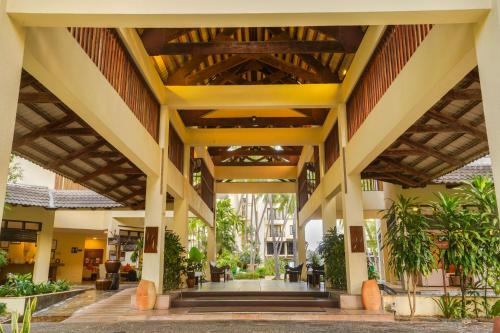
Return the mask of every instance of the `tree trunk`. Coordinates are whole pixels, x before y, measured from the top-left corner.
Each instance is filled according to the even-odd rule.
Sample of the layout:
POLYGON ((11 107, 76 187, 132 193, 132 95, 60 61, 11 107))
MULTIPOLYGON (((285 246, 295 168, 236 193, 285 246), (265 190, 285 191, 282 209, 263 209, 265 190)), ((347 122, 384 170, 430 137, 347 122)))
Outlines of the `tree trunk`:
POLYGON ((460 279, 461 297, 461 318, 465 318, 466 313, 465 302, 466 284, 466 276, 464 272, 461 272, 460 279))

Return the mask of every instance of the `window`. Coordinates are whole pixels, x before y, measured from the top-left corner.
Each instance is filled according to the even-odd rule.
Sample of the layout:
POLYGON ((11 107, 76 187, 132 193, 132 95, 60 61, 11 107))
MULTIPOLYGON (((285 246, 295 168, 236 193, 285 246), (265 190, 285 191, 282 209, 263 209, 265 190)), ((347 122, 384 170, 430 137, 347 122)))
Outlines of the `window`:
MULTIPOLYGON (((274 255, 274 251, 273 242, 267 242, 266 245, 267 255, 274 255)), ((285 249, 286 245, 284 244, 282 244, 281 248, 280 255, 285 255, 285 249)))
POLYGON ((290 225, 290 235, 294 236, 295 234, 295 227, 294 225, 290 225))
POLYGON ((292 255, 294 254, 294 250, 293 241, 287 241, 287 255, 292 255))
POLYGON ((269 228, 269 236, 272 237, 280 237, 282 233, 282 229, 280 225, 270 225, 269 228))

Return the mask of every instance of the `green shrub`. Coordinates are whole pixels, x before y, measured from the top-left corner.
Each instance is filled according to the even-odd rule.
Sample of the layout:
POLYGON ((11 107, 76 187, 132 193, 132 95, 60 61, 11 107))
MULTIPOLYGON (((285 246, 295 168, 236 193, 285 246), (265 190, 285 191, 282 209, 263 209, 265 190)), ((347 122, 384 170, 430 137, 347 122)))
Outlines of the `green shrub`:
POLYGON ((6 304, 4 303, 0 303, 0 315, 2 315, 6 314, 6 304))
MULTIPOLYGON (((265 275, 269 276, 273 276, 275 275, 274 268, 274 257, 268 257, 265 259, 264 266, 266 271, 265 275)), ((285 271, 285 267, 287 263, 285 259, 280 257, 279 260, 279 266, 280 274, 283 274, 285 271)))
POLYGON ((266 268, 264 267, 258 267, 255 272, 259 275, 260 278, 264 278, 266 275, 266 268))
POLYGON ((10 274, 7 279, 6 283, 0 287, 0 297, 12 297, 27 296, 51 293, 55 292, 66 291, 70 289, 70 285, 68 281, 63 280, 44 282, 36 284, 32 282, 32 275, 28 273, 29 274, 10 274))
POLYGON ((179 236, 173 232, 169 230, 165 231, 164 258, 164 273, 163 284, 164 290, 171 290, 178 289, 181 284, 181 274, 185 271, 186 267, 186 260, 184 255, 185 251, 184 247, 181 245, 179 236))
POLYGON ((324 234, 323 239, 318 248, 318 252, 324 259, 326 267, 325 277, 335 289, 345 290, 347 288, 346 275, 345 250, 344 245, 344 236, 337 234, 337 228, 331 228, 324 234))
POLYGON ((260 275, 256 272, 239 272, 233 277, 237 280, 253 280, 260 279, 260 275))
POLYGON ((216 263, 217 267, 229 267, 232 271, 236 270, 238 262, 238 258, 237 254, 227 250, 223 250, 221 254, 217 257, 216 263))
POLYGON ((4 250, 0 249, 0 267, 6 266, 8 263, 8 253, 4 250))
POLYGON ((461 301, 460 299, 452 298, 448 295, 444 295, 439 298, 434 300, 439 307, 444 317, 450 319, 456 319, 460 318, 461 314, 461 301))

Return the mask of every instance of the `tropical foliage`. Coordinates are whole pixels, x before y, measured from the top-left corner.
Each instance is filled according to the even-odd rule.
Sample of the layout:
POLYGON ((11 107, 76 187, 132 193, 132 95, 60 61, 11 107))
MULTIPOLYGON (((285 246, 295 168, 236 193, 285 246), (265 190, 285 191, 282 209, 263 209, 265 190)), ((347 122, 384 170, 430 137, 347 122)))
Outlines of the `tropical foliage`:
POLYGON ((0 286, 0 297, 11 297, 28 296, 58 292, 70 290, 70 283, 64 280, 51 281, 39 283, 34 283, 32 280, 32 275, 28 273, 29 274, 9 274, 6 283, 0 286))
MULTIPOLYGON (((432 205, 434 212, 434 218, 441 232, 438 236, 439 240, 447 244, 446 248, 441 251, 441 260, 446 270, 452 266, 456 268, 456 273, 460 279, 461 299, 458 303, 460 307, 460 317, 479 316, 479 306, 487 317, 493 316, 493 310, 487 298, 487 288, 491 287, 498 294, 500 290, 500 284, 499 280, 500 274, 500 234, 497 204, 493 181, 486 177, 478 176, 464 184, 457 195, 453 196, 438 194, 437 199, 432 205), (482 278, 475 287, 469 283, 474 275, 482 278), (483 287, 483 297, 481 302, 477 301, 478 293, 474 290, 483 287)), ((457 301, 450 298, 445 291, 445 298, 440 302, 449 307, 457 305, 457 301)), ((442 311, 446 317, 449 312, 442 311)))
MULTIPOLYGON (((27 304, 24 311, 22 324, 20 328, 18 325, 19 315, 16 311, 11 314, 11 328, 10 333, 29 333, 31 330, 31 323, 32 315, 36 309, 37 301, 36 297, 31 300, 28 300, 27 304)), ((0 323, 0 333, 5 333, 4 327, 0 323)))
POLYGON ((345 256, 344 237, 342 234, 337 234, 337 227, 332 227, 325 233, 321 242, 318 247, 318 252, 323 259, 326 267, 325 278, 331 284, 333 288, 343 290, 347 289, 346 270, 345 256))
POLYGON ((230 199, 217 200, 216 209, 216 237, 217 251, 220 255, 224 250, 231 251, 236 250, 236 234, 242 227, 244 222, 231 205, 230 199))
POLYGON ((185 270, 185 265, 186 261, 185 256, 185 248, 181 245, 179 236, 173 232, 168 229, 165 233, 164 258, 164 271, 163 284, 164 290, 171 290, 178 289, 181 284, 181 278, 182 274, 185 270))
POLYGON ((421 204, 414 198, 407 198, 403 196, 399 196, 392 204, 390 208, 386 210, 384 218, 388 221, 388 230, 384 242, 384 247, 388 248, 389 256, 389 267, 398 275, 403 276, 408 287, 407 292, 410 310, 410 317, 413 318, 416 307, 416 285, 419 274, 426 276, 436 267, 436 261, 433 254, 434 242, 430 232, 428 222, 421 210, 421 204))

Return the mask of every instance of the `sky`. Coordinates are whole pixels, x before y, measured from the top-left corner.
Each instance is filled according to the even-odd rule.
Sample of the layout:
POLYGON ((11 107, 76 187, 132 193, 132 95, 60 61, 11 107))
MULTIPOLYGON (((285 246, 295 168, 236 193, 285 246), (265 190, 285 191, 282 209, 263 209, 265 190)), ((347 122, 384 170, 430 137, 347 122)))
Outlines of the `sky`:
POLYGON ((308 250, 315 250, 318 246, 321 241, 323 236, 322 221, 320 220, 311 220, 311 221, 307 223, 305 231, 305 237, 306 241, 308 244, 308 250))

